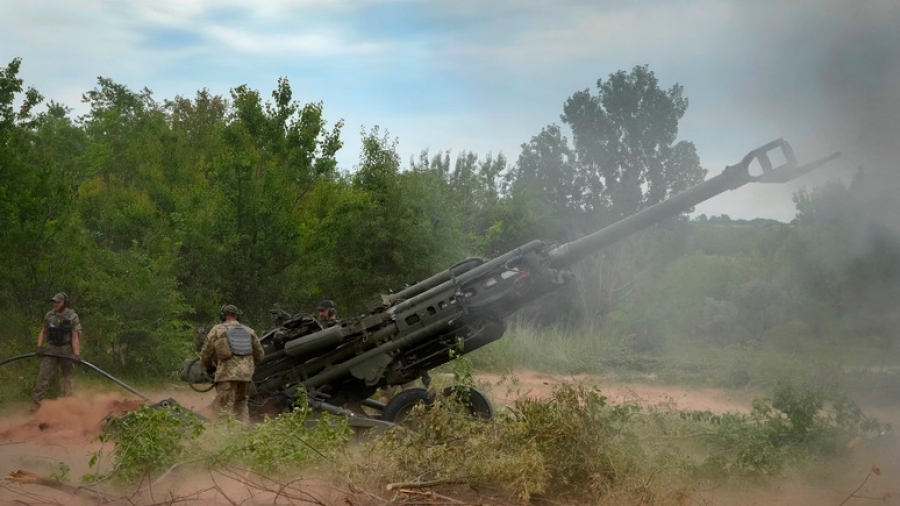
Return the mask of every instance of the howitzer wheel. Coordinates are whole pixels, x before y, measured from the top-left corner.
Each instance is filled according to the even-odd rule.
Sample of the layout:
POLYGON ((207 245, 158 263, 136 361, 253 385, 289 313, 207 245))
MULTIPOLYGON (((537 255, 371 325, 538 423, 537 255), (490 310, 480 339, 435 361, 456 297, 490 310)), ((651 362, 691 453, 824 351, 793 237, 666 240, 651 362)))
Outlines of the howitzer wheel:
MULTIPOLYGON (((210 377, 203 371, 203 379, 200 381, 187 380, 189 387, 193 390, 199 393, 203 393, 208 392, 216 386, 210 377), (197 386, 202 385, 204 386, 197 386)), ((201 358, 195 358, 187 364, 185 370, 188 371, 195 368, 200 368, 202 371, 202 365, 199 363, 201 358)))
POLYGON ((493 409, 492 405, 486 396, 475 388, 461 385, 453 385, 445 388, 442 393, 443 398, 447 399, 451 398, 463 403, 469 414, 475 418, 485 420, 489 420, 493 418, 493 409))
MULTIPOLYGON (((403 423, 408 417, 414 407, 423 403, 429 406, 434 403, 435 397, 425 388, 418 387, 403 390, 389 400, 381 414, 382 420, 397 423, 403 423)), ((474 388, 460 385, 445 387, 441 395, 441 399, 451 399, 455 402, 461 402, 470 415, 480 420, 490 420, 493 416, 493 409, 491 403, 483 393, 474 388)))
POLYGON ((393 396, 386 404, 384 409, 381 414, 382 420, 394 423, 402 423, 408 418, 410 413, 415 406, 424 403, 430 406, 434 400, 434 396, 430 394, 426 388, 417 387, 404 390, 393 396))
POLYGON ((190 388, 196 392, 201 393, 209 392, 211 390, 215 387, 215 383, 189 383, 190 388), (202 385, 204 386, 197 386, 202 385))

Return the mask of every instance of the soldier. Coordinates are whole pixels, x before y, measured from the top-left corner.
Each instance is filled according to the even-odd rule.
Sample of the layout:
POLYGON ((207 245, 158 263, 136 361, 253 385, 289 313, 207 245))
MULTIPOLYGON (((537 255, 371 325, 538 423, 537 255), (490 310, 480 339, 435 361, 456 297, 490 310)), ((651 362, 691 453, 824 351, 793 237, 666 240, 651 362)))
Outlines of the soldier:
POLYGON ((59 292, 50 299, 54 307, 44 317, 41 330, 38 336, 36 356, 43 356, 33 393, 33 402, 32 411, 36 411, 45 397, 56 370, 60 370, 63 396, 71 396, 73 392, 74 363, 80 360, 80 346, 81 326, 79 316, 69 307, 70 301, 66 292, 59 292))
POLYGON ((235 305, 225 305, 220 311, 220 324, 215 325, 209 332, 201 350, 201 362, 209 374, 213 375, 217 395, 216 399, 220 410, 233 413, 237 419, 245 423, 249 423, 248 400, 254 368, 264 359, 264 350, 255 331, 238 320, 239 310, 235 305))
POLYGON ((319 304, 316 310, 316 320, 324 327, 330 327, 335 325, 338 323, 335 306, 332 300, 322 300, 319 304))

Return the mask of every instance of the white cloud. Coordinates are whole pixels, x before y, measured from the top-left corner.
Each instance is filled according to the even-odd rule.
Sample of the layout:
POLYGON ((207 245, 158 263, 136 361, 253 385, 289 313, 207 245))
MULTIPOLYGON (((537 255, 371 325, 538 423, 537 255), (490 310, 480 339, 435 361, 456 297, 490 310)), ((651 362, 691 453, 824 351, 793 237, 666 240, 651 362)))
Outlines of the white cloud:
POLYGON ((304 31, 300 30, 296 33, 267 33, 217 25, 203 27, 204 33, 219 46, 245 54, 275 57, 288 54, 319 59, 350 55, 360 57, 390 53, 392 45, 367 42, 357 43, 348 40, 336 32, 325 30, 314 30, 304 31))

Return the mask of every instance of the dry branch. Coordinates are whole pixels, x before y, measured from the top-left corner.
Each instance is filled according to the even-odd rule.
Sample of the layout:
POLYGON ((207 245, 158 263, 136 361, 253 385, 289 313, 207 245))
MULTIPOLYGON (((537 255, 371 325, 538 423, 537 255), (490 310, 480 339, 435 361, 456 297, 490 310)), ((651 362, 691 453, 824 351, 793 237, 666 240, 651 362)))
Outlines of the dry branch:
POLYGON ((408 482, 392 483, 387 485, 385 489, 389 491, 400 488, 405 488, 409 489, 414 488, 422 488, 439 485, 450 484, 457 484, 469 482, 470 477, 457 477, 455 478, 446 478, 428 481, 414 482, 408 482))
POLYGON ((90 489, 68 485, 54 479, 26 471, 20 470, 10 472, 6 480, 10 482, 26 485, 35 485, 47 487, 78 497, 95 501, 99 504, 106 502, 110 499, 104 495, 90 489))

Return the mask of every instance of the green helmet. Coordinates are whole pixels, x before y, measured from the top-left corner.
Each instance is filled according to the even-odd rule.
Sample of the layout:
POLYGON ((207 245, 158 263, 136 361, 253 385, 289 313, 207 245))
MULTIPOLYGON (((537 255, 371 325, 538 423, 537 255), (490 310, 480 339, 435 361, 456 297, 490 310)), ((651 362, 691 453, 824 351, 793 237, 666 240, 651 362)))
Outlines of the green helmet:
POLYGON ((241 315, 238 309, 235 305, 228 304, 223 306, 220 311, 220 321, 224 321, 227 315, 232 315, 237 316, 241 315))

